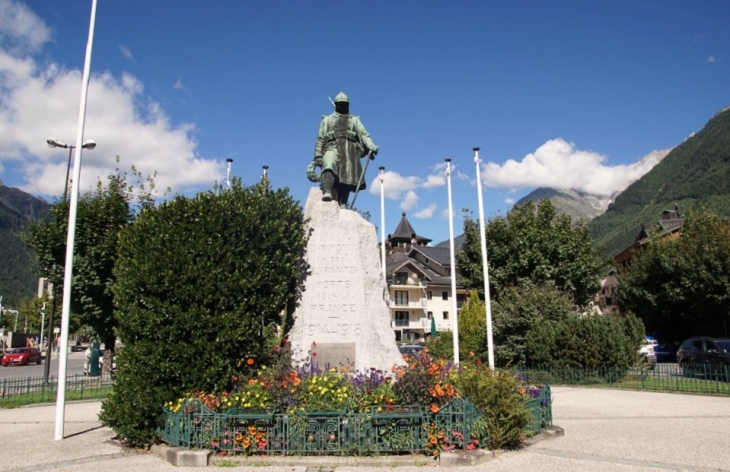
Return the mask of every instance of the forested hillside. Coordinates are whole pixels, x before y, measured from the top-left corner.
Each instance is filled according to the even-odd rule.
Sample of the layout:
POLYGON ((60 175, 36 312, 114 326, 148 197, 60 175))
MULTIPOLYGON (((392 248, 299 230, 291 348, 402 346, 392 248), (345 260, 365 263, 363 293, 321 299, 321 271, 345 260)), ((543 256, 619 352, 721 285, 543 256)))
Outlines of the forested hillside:
POLYGON ((677 147, 649 172, 622 192, 603 214, 591 221, 590 226, 592 235, 598 244, 604 247, 606 255, 614 255, 632 243, 643 223, 650 230, 659 218, 663 210, 670 209, 677 203, 683 216, 700 205, 720 215, 730 215, 730 108, 726 108, 711 119, 702 130, 677 147))
POLYGON ((18 189, 6 187, 0 181, 0 294, 3 298, 3 306, 15 307, 21 298, 34 295, 37 289, 38 276, 33 271, 34 259, 24 243, 20 237, 20 232, 27 227, 28 223, 46 217, 49 205, 44 201, 34 197, 18 189))

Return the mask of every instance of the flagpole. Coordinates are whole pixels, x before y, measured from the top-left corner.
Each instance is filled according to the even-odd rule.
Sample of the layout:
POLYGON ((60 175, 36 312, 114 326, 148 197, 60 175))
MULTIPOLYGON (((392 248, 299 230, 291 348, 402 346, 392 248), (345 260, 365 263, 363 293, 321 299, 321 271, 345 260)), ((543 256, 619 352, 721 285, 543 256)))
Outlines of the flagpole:
POLYGON ((380 165, 379 169, 380 173, 379 177, 380 183, 381 217, 381 248, 382 270, 383 277, 387 285, 386 269, 385 230, 384 198, 384 173, 385 167, 380 165))
POLYGON ((82 155, 85 118, 90 71, 97 0, 92 0, 92 6, 82 83, 74 162, 72 189, 69 211, 69 217, 65 263, 60 338, 60 349, 55 424, 55 440, 64 440, 65 402, 67 365, 68 353, 68 338, 70 318, 70 306, 72 283, 76 220, 82 155))
POLYGON ((476 167, 476 174, 477 180, 479 215, 482 257, 484 277, 484 286, 486 313, 486 320, 488 348, 488 360, 490 369, 494 370, 495 366, 494 358, 493 335, 491 308, 488 265, 488 257, 486 239, 482 186, 480 176, 480 165, 482 161, 479 158, 479 147, 473 148, 474 154, 474 160, 476 167))
POLYGON ((450 266, 452 305, 453 312, 452 325, 454 360, 454 364, 459 365, 459 349, 457 300, 456 295, 456 282, 455 259, 454 237, 453 218, 452 196, 451 187, 451 159, 445 159, 446 165, 447 186, 448 194, 449 224, 450 246, 450 266))

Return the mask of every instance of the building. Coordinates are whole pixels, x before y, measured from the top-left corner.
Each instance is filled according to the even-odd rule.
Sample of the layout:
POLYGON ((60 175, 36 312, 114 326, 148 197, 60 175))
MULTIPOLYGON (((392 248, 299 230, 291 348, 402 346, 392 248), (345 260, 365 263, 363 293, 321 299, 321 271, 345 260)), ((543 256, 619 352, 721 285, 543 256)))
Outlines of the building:
MULTIPOLYGON (((437 331, 451 330, 454 317, 450 274, 451 268, 449 247, 429 247, 430 239, 417 235, 403 212, 401 221, 393 234, 389 235, 386 240, 386 271, 390 300, 391 325, 394 331, 396 341, 414 342, 425 339, 430 336, 432 323, 437 331)), ((465 301, 465 290, 457 284, 456 290, 457 310, 465 301)))

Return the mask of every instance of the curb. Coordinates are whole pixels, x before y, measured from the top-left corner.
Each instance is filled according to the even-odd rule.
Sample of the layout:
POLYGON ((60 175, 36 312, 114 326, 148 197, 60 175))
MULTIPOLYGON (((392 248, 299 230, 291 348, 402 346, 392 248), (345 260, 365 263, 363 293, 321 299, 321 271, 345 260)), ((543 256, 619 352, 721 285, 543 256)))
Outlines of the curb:
MULTIPOLYGON (((151 445, 150 452, 173 465, 183 467, 205 467, 211 465, 232 465, 244 467, 289 466, 315 466, 321 469, 348 466, 389 467, 413 466, 424 467, 452 467, 477 466, 489 461, 506 451, 501 450, 495 451, 484 450, 449 452, 442 452, 438 461, 424 455, 382 456, 371 457, 355 456, 344 457, 320 456, 214 456, 212 450, 194 450, 164 445, 151 445)), ((553 439, 564 436, 564 429, 557 425, 542 429, 540 434, 525 440, 517 449, 526 448, 545 440, 553 439)))

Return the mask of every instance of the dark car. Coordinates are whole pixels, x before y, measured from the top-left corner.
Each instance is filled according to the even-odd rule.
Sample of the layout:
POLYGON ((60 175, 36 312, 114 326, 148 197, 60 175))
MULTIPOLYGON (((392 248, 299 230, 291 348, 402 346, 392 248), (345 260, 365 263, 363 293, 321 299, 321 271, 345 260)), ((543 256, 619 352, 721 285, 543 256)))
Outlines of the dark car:
POLYGON ((730 368, 730 339, 722 338, 700 337, 693 337, 683 342, 677 351, 676 355, 678 364, 686 375, 718 372, 727 373, 730 368))
POLYGON ((677 362, 677 351, 679 347, 677 344, 666 344, 661 342, 655 346, 654 350, 657 358, 657 362, 664 363, 672 363, 677 362))

